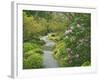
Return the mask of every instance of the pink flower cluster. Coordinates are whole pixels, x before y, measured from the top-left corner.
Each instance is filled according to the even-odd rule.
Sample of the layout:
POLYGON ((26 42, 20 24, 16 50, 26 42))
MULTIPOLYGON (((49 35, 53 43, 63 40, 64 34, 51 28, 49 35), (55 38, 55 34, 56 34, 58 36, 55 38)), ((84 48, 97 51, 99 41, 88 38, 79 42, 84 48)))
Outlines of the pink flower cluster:
POLYGON ((70 30, 66 30, 65 34, 68 34, 72 32, 72 29, 68 29, 70 30))

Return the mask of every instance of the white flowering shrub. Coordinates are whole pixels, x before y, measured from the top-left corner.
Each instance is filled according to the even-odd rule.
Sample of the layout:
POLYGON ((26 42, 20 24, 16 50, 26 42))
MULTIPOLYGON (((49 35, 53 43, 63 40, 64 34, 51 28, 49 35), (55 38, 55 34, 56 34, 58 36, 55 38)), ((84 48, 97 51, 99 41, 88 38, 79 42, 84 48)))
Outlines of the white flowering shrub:
POLYGON ((91 63, 91 50, 90 45, 91 47, 90 38, 90 32, 91 34, 90 30, 91 29, 90 26, 91 26, 90 23, 91 23, 90 20, 90 16, 91 18, 90 14, 80 14, 76 13, 72 20, 72 21, 69 26, 66 30, 64 36, 64 38, 62 38, 62 43, 60 40, 59 43, 57 43, 56 47, 54 50, 54 55, 56 59, 57 59, 60 66, 66 66, 64 67, 73 66, 89 66, 91 63), (62 44, 63 42, 63 45, 61 46, 58 45, 62 44), (58 46, 59 46, 58 48, 57 46, 58 46))

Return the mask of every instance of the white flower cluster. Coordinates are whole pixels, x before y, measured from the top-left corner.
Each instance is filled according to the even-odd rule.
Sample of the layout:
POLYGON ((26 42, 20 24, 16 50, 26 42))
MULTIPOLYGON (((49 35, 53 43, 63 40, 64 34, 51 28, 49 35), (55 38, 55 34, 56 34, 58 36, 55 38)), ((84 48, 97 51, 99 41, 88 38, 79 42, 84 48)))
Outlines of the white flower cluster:
POLYGON ((72 29, 68 29, 70 30, 66 30, 65 33, 66 34, 68 34, 72 32, 72 29))

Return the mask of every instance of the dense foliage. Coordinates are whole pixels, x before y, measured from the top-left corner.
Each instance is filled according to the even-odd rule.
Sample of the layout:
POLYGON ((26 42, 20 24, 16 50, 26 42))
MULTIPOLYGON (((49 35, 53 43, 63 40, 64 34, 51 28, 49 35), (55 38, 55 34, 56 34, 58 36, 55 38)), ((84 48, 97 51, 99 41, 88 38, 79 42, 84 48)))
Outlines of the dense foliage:
POLYGON ((56 44, 54 47, 53 52, 53 56, 57 61, 59 65, 60 66, 65 67, 82 66, 87 66, 91 65, 91 47, 90 49, 91 43, 90 44, 91 39, 90 35, 91 29, 91 15, 87 13, 80 13, 62 12, 55 12, 43 11, 39 11, 23 10, 23 67, 24 69, 41 68, 43 67, 43 45, 46 43, 42 40, 39 39, 43 36, 48 35, 48 37, 48 39, 49 39, 55 42, 56 44), (52 34, 48 34, 50 35, 47 34, 50 33, 52 34))
POLYGON ((23 68, 26 69, 39 68, 43 67, 43 63, 42 65, 43 62, 42 55, 43 54, 41 46, 37 45, 39 44, 33 43, 35 44, 28 42, 24 42, 23 49, 24 54, 23 55, 23 59, 24 57, 23 62, 23 68))
POLYGON ((63 39, 58 42, 55 49, 54 50, 54 55, 57 59, 61 67, 62 66, 86 66, 90 65, 91 61, 90 52, 91 54, 90 50, 91 52, 90 47, 90 15, 88 14, 81 14, 83 13, 79 14, 78 13, 74 15, 76 16, 74 17, 73 18, 72 23, 69 25, 65 33, 63 39))
POLYGON ((24 10, 23 13, 23 24, 24 22, 23 26, 24 28, 23 29, 24 41, 29 40, 34 37, 43 36, 41 35, 46 35, 48 33, 58 31, 59 32, 60 31, 64 31, 66 28, 67 22, 64 14, 63 14, 59 12, 55 13, 57 12, 51 12, 37 11, 30 11, 24 10))

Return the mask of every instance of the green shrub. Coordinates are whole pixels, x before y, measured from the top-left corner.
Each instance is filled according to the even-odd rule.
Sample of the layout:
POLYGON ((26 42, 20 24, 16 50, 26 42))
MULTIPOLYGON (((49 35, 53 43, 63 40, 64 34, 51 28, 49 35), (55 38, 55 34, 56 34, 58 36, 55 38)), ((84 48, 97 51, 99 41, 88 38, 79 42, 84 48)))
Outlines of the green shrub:
POLYGON ((59 66, 64 67, 68 66, 67 59, 66 58, 62 58, 58 61, 59 65, 59 66))
POLYGON ((29 56, 34 55, 34 51, 32 50, 29 51, 24 53, 23 56, 26 60, 29 56))
POLYGON ((83 63, 82 66, 90 66, 90 62, 88 61, 87 61, 83 63))
POLYGON ((32 43, 28 42, 24 42, 23 47, 23 51, 26 52, 33 49, 33 47, 32 43))
POLYGON ((33 44, 33 49, 40 48, 41 50, 41 46, 39 44, 33 43, 32 46, 33 44))
POLYGON ((32 39, 31 42, 36 44, 41 45, 45 44, 46 43, 42 40, 38 39, 32 39))
POLYGON ((65 43, 62 39, 61 41, 59 41, 56 45, 54 50, 53 53, 54 58, 58 61, 59 65, 59 66, 64 67, 69 66, 68 63, 68 54, 65 47, 65 43))
POLYGON ((43 53, 42 49, 37 48, 33 50, 35 51, 34 52, 36 53, 43 54, 43 53))
POLYGON ((43 67, 42 63, 43 65, 43 60, 41 55, 39 54, 35 54, 30 56, 26 59, 24 59, 23 66, 24 69, 30 69, 39 68, 43 67))
POLYGON ((53 54, 55 59, 59 59, 60 54, 59 50, 54 50, 53 54))
POLYGON ((28 42, 24 42, 23 47, 23 51, 26 52, 33 49, 40 48, 41 50, 41 46, 39 44, 28 42))
MULTIPOLYGON (((58 59, 62 56, 65 54, 62 54, 64 50, 65 51, 65 43, 63 41, 59 41, 55 46, 53 53, 53 55, 54 55, 56 59, 58 59)), ((64 52, 64 53, 65 53, 66 52, 64 52)))
POLYGON ((24 53, 23 55, 25 59, 32 55, 37 54, 35 53, 39 54, 43 54, 43 53, 42 49, 38 48, 34 49, 33 49, 29 51, 24 53))
POLYGON ((60 37, 55 33, 50 34, 48 35, 48 39, 55 41, 59 41, 60 39, 60 37))

